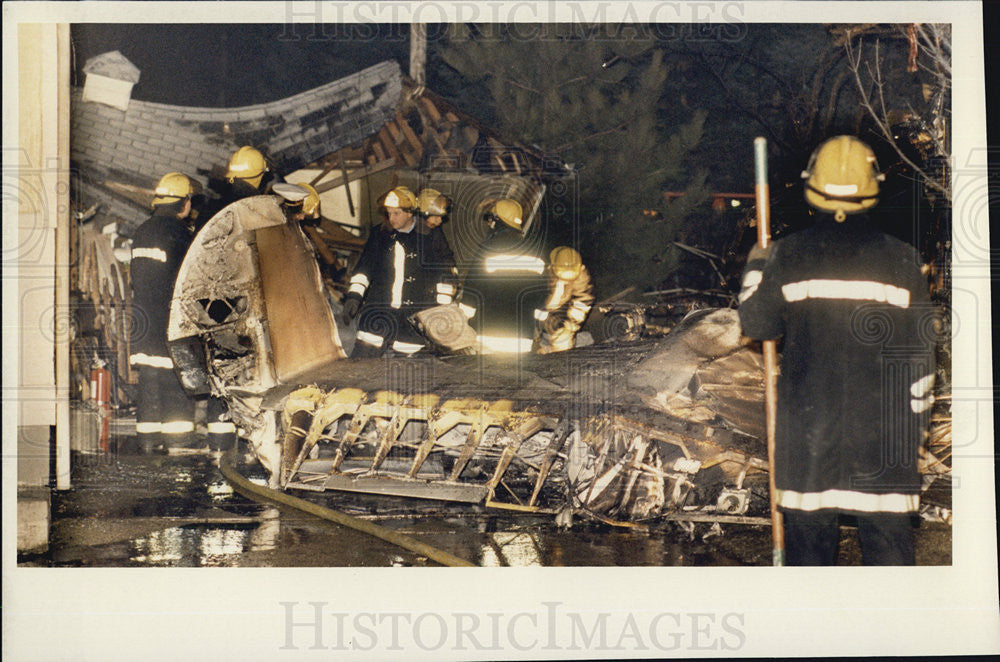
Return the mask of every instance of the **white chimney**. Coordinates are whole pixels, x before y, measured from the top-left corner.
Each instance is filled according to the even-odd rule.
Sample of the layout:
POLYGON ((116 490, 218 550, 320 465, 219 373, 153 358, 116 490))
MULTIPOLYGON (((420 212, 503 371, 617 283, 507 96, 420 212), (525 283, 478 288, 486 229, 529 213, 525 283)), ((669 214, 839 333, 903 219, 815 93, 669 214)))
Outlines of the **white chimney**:
POLYGON ((86 75, 82 98, 83 101, 93 101, 106 104, 127 111, 133 85, 139 81, 140 70, 118 51, 111 51, 93 57, 87 60, 83 69, 86 75))

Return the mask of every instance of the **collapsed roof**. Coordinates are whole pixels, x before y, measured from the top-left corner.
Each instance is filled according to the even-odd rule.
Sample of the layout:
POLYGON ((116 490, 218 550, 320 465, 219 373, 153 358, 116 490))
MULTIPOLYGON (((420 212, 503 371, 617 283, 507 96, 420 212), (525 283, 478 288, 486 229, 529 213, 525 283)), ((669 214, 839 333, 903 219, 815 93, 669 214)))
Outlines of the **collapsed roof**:
MULTIPOLYGON (((94 102, 83 102, 79 87, 72 90, 71 121, 71 151, 77 195, 83 208, 100 203, 100 225, 115 220, 133 228, 147 217, 155 183, 167 171, 181 171, 192 177, 204 188, 225 167, 231 154, 242 145, 252 145, 264 152, 279 172, 286 173, 307 167, 329 172, 350 160, 363 167, 363 175, 392 167, 426 171, 455 170, 488 174, 511 174, 539 179, 568 172, 565 165, 533 148, 508 140, 423 87, 405 78, 396 62, 385 61, 346 77, 275 102, 235 108, 188 107, 133 100, 125 111, 94 102)), ((344 183, 336 179, 319 187, 325 190, 344 183)))

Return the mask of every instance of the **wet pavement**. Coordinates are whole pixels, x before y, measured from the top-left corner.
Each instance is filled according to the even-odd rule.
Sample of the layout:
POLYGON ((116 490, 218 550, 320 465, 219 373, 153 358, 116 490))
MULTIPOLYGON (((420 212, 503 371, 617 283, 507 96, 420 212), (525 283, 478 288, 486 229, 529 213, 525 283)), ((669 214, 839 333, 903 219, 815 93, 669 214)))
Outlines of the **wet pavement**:
MULTIPOLYGON (((435 565, 422 556, 361 533, 289 508, 255 501, 234 492, 218 468, 219 458, 206 454, 180 455, 143 455, 129 452, 126 443, 120 452, 74 455, 72 490, 53 492, 50 548, 46 554, 18 557, 21 566, 84 567, 281 567, 410 566, 435 565)), ((663 523, 642 532, 577 519, 568 531, 557 527, 552 516, 512 514, 476 506, 342 493, 296 495, 357 517, 365 518, 482 566, 690 566, 769 565, 771 561, 770 527, 764 526, 663 523)), ((946 565, 951 563, 951 529, 947 525, 923 522, 917 531, 918 565, 946 565)), ((857 564, 860 558, 853 528, 843 528, 840 564, 857 564)), ((240 472, 255 482, 265 484, 265 474, 258 464, 243 465, 240 472)))

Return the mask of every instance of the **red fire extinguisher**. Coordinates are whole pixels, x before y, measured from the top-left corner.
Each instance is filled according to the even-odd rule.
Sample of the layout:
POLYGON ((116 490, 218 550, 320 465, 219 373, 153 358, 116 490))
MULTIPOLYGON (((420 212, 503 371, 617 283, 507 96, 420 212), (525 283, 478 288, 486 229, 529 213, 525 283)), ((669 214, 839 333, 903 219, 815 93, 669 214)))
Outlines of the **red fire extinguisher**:
POLYGON ((90 376, 90 384, 91 396, 98 411, 100 418, 99 447, 101 451, 109 451, 110 398, 110 385, 111 379, 110 372, 106 367, 106 363, 95 356, 90 376))

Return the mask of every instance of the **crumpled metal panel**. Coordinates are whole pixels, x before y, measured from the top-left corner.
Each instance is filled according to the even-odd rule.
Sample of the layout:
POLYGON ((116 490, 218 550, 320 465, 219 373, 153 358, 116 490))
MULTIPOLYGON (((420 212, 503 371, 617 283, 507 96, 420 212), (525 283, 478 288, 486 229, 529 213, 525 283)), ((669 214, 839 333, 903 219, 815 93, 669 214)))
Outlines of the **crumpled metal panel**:
POLYGON ((256 196, 234 202, 217 213, 198 233, 189 249, 176 278, 167 333, 168 342, 199 335, 220 325, 210 318, 204 302, 234 300, 243 297, 249 298, 244 319, 261 319, 264 313, 255 255, 253 249, 254 240, 253 231, 260 228, 284 224, 285 218, 275 197, 271 196, 256 196))
POLYGON ((750 348, 744 347, 700 367, 697 374, 699 392, 709 403, 709 407, 736 429, 753 436, 763 438, 765 434, 764 378, 762 354, 750 348))
MULTIPOLYGON (((626 521, 649 519, 684 506, 702 462, 692 456, 693 442, 673 438, 617 416, 602 415, 581 419, 554 416, 535 408, 517 407, 513 401, 458 398, 443 400, 434 394, 410 395, 384 390, 371 395, 355 388, 325 390, 311 385, 288 394, 282 413, 283 441, 280 486, 300 489, 366 491, 410 497, 485 503, 492 507, 531 512, 557 512, 568 507, 600 517, 626 521)), ((717 462, 730 458, 731 450, 700 448, 699 452, 717 462)))
MULTIPOLYGON (((203 348, 202 364, 207 372, 211 392, 227 401, 232 419, 244 437, 248 438, 257 457, 268 471, 275 475, 280 456, 276 418, 273 412, 261 409, 258 394, 275 385, 267 327, 266 308, 260 281, 255 242, 255 230, 285 224, 285 218, 274 196, 256 196, 237 201, 221 210, 200 230, 187 253, 176 278, 167 333, 169 344, 175 348, 198 342, 203 348)), ((185 363, 184 374, 195 379, 196 365, 185 363)))
POLYGON ((737 311, 730 309, 706 309, 693 312, 666 336, 660 345, 628 375, 628 385, 639 393, 644 403, 653 408, 683 419, 708 423, 720 417, 731 427, 751 436, 762 437, 764 432, 763 367, 760 354, 749 346, 749 342, 742 334, 737 311))
POLYGON ((295 303, 286 293, 284 269, 296 269, 295 292, 323 285, 311 266, 305 235, 287 223, 275 198, 260 196, 239 201, 222 210, 200 231, 182 266, 175 286, 168 337, 175 344, 200 339, 213 392, 228 401, 232 418, 270 476, 270 484, 287 488, 359 490, 413 497, 478 502, 494 507, 531 512, 559 512, 569 509, 610 521, 635 522, 714 502, 722 485, 742 489, 747 471, 761 471, 761 443, 720 421, 720 410, 739 418, 743 404, 753 402, 755 364, 737 357, 744 350, 734 310, 698 311, 665 338, 622 346, 584 347, 560 355, 520 357, 518 361, 486 356, 419 357, 391 360, 339 360, 312 365, 315 343, 298 343, 299 331, 331 328, 326 307, 299 305, 289 311, 271 299, 295 303), (276 378, 277 334, 296 351, 288 360, 290 379, 276 378), (734 400, 725 393, 726 384, 740 392, 734 400), (277 315, 292 312, 283 323, 277 315))
POLYGON ((204 352, 204 348, 200 342, 192 339, 187 339, 169 344, 169 351, 175 367, 175 371, 185 391, 193 395, 203 395, 210 392, 211 377, 208 373, 204 352))

